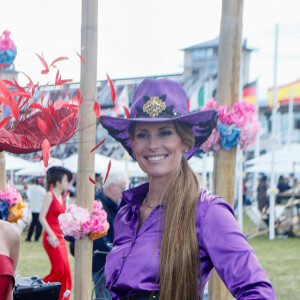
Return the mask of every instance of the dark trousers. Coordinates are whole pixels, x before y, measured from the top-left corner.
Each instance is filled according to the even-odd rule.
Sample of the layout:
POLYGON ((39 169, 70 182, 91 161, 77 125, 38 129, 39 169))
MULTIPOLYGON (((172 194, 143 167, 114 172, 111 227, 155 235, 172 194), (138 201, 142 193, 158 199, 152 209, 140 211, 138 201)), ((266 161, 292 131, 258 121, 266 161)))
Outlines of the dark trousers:
POLYGON ((105 288, 105 280, 104 271, 104 267, 96 273, 93 272, 92 277, 93 275, 94 287, 96 298, 97 299, 110 300, 111 298, 109 291, 105 288))
POLYGON ((34 228, 35 230, 35 241, 38 241, 41 235, 42 230, 42 226, 40 222, 39 221, 39 213, 36 213, 32 212, 32 220, 29 228, 28 233, 26 240, 28 240, 30 241, 33 234, 34 228))

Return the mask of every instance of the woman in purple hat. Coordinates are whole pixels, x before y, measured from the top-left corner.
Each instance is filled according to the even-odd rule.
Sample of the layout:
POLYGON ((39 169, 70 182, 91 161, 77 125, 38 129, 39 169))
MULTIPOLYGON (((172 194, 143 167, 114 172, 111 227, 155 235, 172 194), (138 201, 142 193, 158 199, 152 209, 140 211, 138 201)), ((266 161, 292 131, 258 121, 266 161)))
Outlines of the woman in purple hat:
POLYGON ((209 110, 188 114, 186 94, 179 83, 166 79, 156 80, 146 79, 138 86, 134 95, 129 119, 116 118, 105 116, 101 117, 102 124, 115 139, 120 142, 148 176, 149 182, 124 192, 119 211, 114 224, 115 235, 113 250, 108 254, 105 268, 106 284, 114 300, 121 299, 140 299, 185 300, 202 299, 204 286, 207 282, 214 267, 235 299, 276 299, 272 285, 237 223, 232 208, 219 196, 213 195, 200 186, 196 176, 191 169, 187 161, 206 140, 216 125, 218 116, 217 111, 209 110))

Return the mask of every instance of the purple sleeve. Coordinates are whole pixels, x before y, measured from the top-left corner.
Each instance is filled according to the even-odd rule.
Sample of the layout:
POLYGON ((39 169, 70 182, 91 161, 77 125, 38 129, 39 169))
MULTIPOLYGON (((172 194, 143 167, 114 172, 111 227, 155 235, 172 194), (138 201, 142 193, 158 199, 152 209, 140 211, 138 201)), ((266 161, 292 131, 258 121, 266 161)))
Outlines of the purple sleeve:
POLYGON ((216 198, 210 202, 203 220, 202 233, 202 243, 208 254, 217 272, 233 296, 237 299, 265 299, 272 300, 276 298, 273 288, 265 272, 261 266, 252 248, 248 243, 246 237, 242 234, 231 207, 221 198, 216 198))

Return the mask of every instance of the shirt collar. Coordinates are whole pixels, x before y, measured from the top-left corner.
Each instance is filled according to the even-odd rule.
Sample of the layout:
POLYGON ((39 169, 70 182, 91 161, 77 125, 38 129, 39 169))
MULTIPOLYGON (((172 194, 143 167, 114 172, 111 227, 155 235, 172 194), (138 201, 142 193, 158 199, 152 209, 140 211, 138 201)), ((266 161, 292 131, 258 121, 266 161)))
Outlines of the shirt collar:
POLYGON ((128 204, 131 206, 133 211, 138 211, 141 204, 141 203, 146 196, 147 192, 148 193, 149 188, 149 184, 148 182, 146 183, 141 185, 125 191, 122 194, 122 200, 119 207, 120 208, 128 204))

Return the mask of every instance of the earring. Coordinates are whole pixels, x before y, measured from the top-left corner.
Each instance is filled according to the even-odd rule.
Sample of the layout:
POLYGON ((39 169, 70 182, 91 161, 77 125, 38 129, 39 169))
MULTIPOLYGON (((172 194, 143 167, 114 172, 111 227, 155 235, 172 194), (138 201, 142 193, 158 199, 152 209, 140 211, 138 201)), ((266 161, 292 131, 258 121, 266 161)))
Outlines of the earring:
POLYGON ((136 160, 136 156, 135 156, 134 152, 132 152, 132 156, 134 160, 136 160))
POLYGON ((187 148, 183 151, 187 153, 189 150, 189 148, 187 148))

